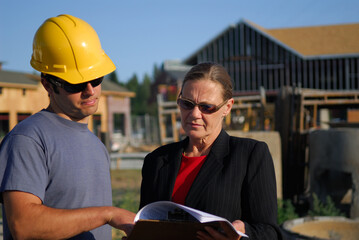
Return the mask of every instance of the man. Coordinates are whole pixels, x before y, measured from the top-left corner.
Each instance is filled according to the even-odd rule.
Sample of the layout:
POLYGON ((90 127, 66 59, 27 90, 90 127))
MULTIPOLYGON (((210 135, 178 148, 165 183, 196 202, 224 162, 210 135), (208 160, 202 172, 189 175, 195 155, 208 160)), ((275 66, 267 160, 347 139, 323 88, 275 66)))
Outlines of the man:
POLYGON ((102 49, 99 39, 93 28, 81 19, 68 15, 59 15, 44 22, 35 34, 31 64, 33 68, 41 72, 41 83, 48 93, 50 100, 49 106, 18 124, 4 139, 0 147, 0 199, 3 204, 4 239, 111 239, 111 226, 129 232, 132 227, 135 214, 123 209, 112 207, 112 200, 110 176, 110 160, 106 148, 96 136, 89 131, 87 125, 89 117, 97 111, 101 90, 101 82, 104 76, 114 71, 116 67, 102 49))

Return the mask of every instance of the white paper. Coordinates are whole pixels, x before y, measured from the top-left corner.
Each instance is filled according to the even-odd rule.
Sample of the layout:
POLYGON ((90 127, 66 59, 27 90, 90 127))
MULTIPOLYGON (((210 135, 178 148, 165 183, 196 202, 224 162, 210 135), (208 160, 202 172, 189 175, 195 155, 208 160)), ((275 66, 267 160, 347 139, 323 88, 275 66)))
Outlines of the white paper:
MULTIPOLYGON (((227 219, 214 215, 195 209, 168 201, 160 201, 154 202, 149 204, 145 206, 136 214, 135 221, 136 222, 141 219, 144 220, 168 220, 168 212, 179 208, 187 212, 195 218, 200 222, 203 223, 215 221, 224 221, 229 223, 227 219)), ((230 225, 240 236, 248 237, 247 235, 241 232, 236 230, 230 222, 230 225)))

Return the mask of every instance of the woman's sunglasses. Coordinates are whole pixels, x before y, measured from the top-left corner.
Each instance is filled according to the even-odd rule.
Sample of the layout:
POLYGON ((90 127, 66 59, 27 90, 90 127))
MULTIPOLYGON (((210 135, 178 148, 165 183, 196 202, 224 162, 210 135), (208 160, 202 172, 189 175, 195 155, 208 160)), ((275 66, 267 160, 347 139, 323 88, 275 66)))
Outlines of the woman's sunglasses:
POLYGON ((91 81, 86 82, 78 84, 71 84, 65 81, 59 79, 56 77, 50 76, 47 78, 49 82, 55 85, 55 86, 63 88, 66 92, 71 93, 78 93, 83 91, 87 88, 87 84, 89 83, 93 86, 91 87, 95 87, 101 84, 103 80, 103 77, 98 78, 91 81))
POLYGON ((218 110, 226 104, 228 100, 226 100, 220 104, 218 105, 211 104, 205 103, 196 103, 188 99, 185 99, 181 97, 178 97, 177 102, 178 106, 183 109, 186 110, 191 110, 196 106, 198 106, 199 109, 202 113, 207 114, 211 114, 218 111, 218 110))

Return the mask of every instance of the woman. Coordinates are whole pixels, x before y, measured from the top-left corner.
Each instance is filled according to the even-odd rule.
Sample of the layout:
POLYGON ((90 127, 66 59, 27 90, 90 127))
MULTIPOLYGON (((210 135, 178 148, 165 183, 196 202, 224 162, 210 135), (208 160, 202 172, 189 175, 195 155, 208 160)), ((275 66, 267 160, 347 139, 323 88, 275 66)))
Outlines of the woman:
MULTIPOLYGON (((277 207, 275 173, 272 159, 266 144, 255 140, 229 136, 222 128, 223 119, 230 113, 233 104, 231 79, 226 71, 221 65, 213 63, 202 63, 193 67, 185 76, 177 102, 180 109, 182 126, 187 136, 184 140, 160 147, 146 156, 142 171, 141 199, 140 208, 154 201, 168 200, 223 217, 231 221, 236 229, 246 233, 250 239, 281 239, 280 231, 276 224, 277 207)), ((198 239, 233 239, 212 229, 206 229, 207 232, 198 232, 198 239)))

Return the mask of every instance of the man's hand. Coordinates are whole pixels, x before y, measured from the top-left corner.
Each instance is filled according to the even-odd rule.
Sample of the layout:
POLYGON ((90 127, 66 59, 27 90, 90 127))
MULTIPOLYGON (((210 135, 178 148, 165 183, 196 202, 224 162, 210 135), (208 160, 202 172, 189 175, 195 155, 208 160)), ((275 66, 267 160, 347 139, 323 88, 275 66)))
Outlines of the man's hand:
POLYGON ((123 230, 127 235, 128 236, 132 230, 134 225, 134 219, 136 214, 132 212, 128 211, 124 209, 116 208, 114 207, 111 215, 112 215, 108 222, 108 224, 115 228, 123 230))
POLYGON ((107 223, 116 228, 123 230, 128 234, 131 232, 134 222, 135 213, 122 209, 110 206, 81 208, 77 209, 57 209, 48 207, 42 204, 41 200, 36 196, 29 193, 17 191, 7 191, 2 194, 3 196, 5 212, 10 231, 13 237, 19 239, 67 239, 83 232, 86 232, 101 226, 107 223))

